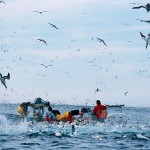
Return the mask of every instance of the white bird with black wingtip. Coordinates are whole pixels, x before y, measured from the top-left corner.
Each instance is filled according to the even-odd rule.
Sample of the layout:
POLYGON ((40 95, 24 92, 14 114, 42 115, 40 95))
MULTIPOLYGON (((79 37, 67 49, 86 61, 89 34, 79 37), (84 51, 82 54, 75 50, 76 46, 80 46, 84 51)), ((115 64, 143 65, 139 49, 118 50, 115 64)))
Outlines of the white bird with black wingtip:
POLYGON ((2 76, 1 72, 0 75, 0 79, 1 83, 5 86, 6 90, 7 88, 5 80, 7 79, 8 81, 10 78, 10 73, 7 74, 7 76, 2 76))

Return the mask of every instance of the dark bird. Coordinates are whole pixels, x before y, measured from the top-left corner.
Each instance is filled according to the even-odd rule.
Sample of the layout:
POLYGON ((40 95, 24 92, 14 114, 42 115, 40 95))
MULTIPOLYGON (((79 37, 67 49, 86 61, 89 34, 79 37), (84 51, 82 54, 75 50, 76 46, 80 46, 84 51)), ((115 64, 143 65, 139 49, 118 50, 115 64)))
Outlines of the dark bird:
POLYGON ((9 81, 10 77, 10 74, 8 72, 7 76, 2 76, 1 72, 0 74, 0 78, 1 82, 5 87, 7 90, 7 88, 6 84, 5 79, 8 79, 9 81))
POLYGON ((128 92, 125 92, 124 95, 126 96, 128 92))
POLYGON ((145 8, 147 11, 148 13, 150 10, 150 4, 148 3, 144 6, 142 5, 137 7, 133 7, 132 9, 136 9, 145 8))
POLYGON ((51 65, 39 64, 45 67, 46 68, 50 67, 48 66, 53 66, 51 65))
POLYGON ((150 34, 148 34, 148 37, 146 37, 141 33, 143 32, 140 32, 141 38, 146 41, 146 50, 148 46, 149 43, 150 45, 150 34))
POLYGON ((106 47, 107 46, 105 42, 103 41, 105 40, 103 40, 99 38, 96 39, 100 42, 104 42, 103 43, 106 47))
POLYGON ((7 4, 3 1, 0 1, 0 3, 2 3, 7 4))
POLYGON ((98 88, 94 91, 96 92, 100 92, 100 90, 98 88))
POLYGON ((47 23, 51 25, 51 27, 53 27, 57 29, 58 29, 60 28, 56 27, 56 25, 49 23, 47 23))
POLYGON ((33 11, 36 12, 40 14, 47 12, 49 11, 33 11))
POLYGON ((47 42, 45 40, 41 39, 36 39, 40 42, 46 43, 44 44, 47 45, 47 42))
POLYGON ((146 20, 136 19, 139 20, 142 22, 150 23, 150 20, 146 20))

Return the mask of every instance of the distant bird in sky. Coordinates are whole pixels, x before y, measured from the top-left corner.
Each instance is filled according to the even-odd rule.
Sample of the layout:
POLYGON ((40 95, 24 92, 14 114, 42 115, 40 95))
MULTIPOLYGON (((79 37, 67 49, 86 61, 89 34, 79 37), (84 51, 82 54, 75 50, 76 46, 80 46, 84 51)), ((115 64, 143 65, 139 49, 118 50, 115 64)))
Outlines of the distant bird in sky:
POLYGON ((142 22, 150 23, 150 20, 146 20, 136 19, 139 20, 142 22))
POLYGON ((100 92, 100 90, 98 88, 94 91, 96 92, 100 92))
POLYGON ((150 10, 150 4, 148 3, 144 6, 142 5, 137 7, 133 7, 132 9, 136 9, 145 8, 147 11, 148 13, 150 10))
POLYGON ((47 44, 47 42, 45 40, 41 39, 36 39, 40 42, 43 42, 46 46, 47 44))
POLYGON ((3 1, 0 1, 0 3, 2 3, 7 4, 3 1))
POLYGON ((40 14, 47 12, 49 11, 33 11, 36 12, 40 14))
POLYGON ((46 68, 50 67, 48 66, 53 66, 51 65, 39 64, 45 67, 46 68))
POLYGON ((125 92, 124 95, 126 96, 128 92, 125 92))
POLYGON ((0 74, 0 78, 1 82, 5 87, 7 90, 7 88, 5 80, 8 79, 9 81, 10 77, 10 74, 8 72, 7 76, 2 76, 1 72, 0 74))
POLYGON ((47 23, 51 25, 51 27, 55 27, 54 28, 58 29, 60 28, 56 27, 57 26, 51 23, 47 23))
POLYGON ((100 42, 104 42, 103 43, 106 47, 107 46, 105 42, 103 41, 105 40, 103 40, 99 38, 96 39, 100 42))
POLYGON ((148 34, 148 37, 146 37, 141 33, 143 32, 140 32, 141 38, 145 40, 146 42, 146 50, 148 46, 148 43, 150 46, 150 34, 148 34))

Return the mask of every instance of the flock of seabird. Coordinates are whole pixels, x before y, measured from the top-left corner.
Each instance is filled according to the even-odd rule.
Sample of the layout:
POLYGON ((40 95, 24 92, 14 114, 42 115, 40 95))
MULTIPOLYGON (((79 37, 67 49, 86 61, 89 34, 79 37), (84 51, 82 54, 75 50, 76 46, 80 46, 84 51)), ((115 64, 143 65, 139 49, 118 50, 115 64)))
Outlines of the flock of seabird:
MULTIPOLYGON (((6 81, 5 83, 6 78, 8 80, 10 79, 10 75, 8 72, 7 76, 2 76, 1 72, 0 74, 0 78, 1 82, 5 87, 7 90, 6 81)), ((146 45, 146 49, 148 46, 149 43, 150 45, 150 34, 147 35, 147 37, 140 32, 141 37, 144 41, 145 39, 146 45)), ((143 8, 146 9, 147 13, 149 13, 150 9, 150 5, 148 2, 147 4, 143 6, 143 5, 131 8, 134 9, 139 9, 143 8)), ((97 38, 97 41, 102 42, 106 47, 107 45, 103 39, 99 38, 97 38)), ((40 42, 43 42, 46 46, 47 44, 47 42, 43 39, 38 38, 37 40, 40 42)), ((33 12, 41 14, 48 12, 49 11, 33 11, 33 12)), ((47 23, 52 27, 56 29, 59 29, 57 26, 51 23, 47 23)), ((139 20, 142 22, 150 23, 150 20, 146 20, 136 19, 139 20)), ((50 67, 48 66, 53 66, 51 65, 39 64, 45 67, 46 68, 50 67)), ((0 1, 0 3, 7 4, 3 1, 0 1)), ((95 92, 99 92, 101 90, 97 89, 96 90, 95 92)), ((126 94, 129 92, 126 92, 124 93, 126 97, 126 94)), ((76 50, 78 51, 81 49, 76 50)), ((135 2, 134 4, 136 4, 135 2)))

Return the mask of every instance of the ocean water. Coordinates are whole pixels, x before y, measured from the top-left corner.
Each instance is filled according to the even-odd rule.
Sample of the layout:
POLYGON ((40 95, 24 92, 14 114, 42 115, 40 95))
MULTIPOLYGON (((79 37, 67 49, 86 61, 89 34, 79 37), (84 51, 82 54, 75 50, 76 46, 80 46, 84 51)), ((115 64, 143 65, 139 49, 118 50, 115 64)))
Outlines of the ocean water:
MULTIPOLYGON (((99 149, 103 150, 112 149, 130 149, 141 150, 150 149, 150 108, 136 108, 132 107, 114 108, 108 108, 108 112, 109 116, 105 123, 98 123, 94 122, 84 123, 80 123, 75 125, 75 131, 72 135, 72 126, 68 124, 49 124, 43 123, 31 124, 30 118, 32 117, 32 110, 27 120, 23 122, 17 115, 17 104, 0 104, 0 150, 20 150, 24 149, 43 150, 60 150, 64 149, 79 150, 93 150, 99 149)), ((53 105, 54 109, 58 109, 61 113, 72 110, 77 109, 82 109, 78 106, 58 105, 60 106, 53 105)))

